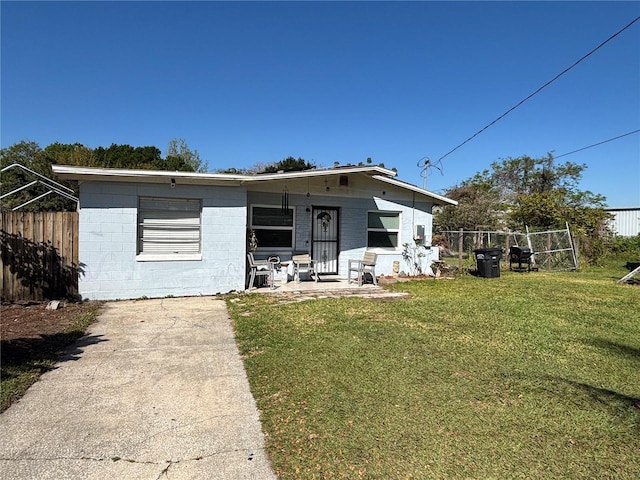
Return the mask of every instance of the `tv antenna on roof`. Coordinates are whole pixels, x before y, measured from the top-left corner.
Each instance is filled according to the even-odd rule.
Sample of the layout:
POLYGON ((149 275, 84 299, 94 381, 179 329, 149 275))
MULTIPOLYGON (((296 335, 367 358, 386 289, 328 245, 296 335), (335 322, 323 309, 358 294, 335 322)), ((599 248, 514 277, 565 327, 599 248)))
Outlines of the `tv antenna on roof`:
POLYGON ((424 157, 418 161, 417 165, 421 170, 420 174, 423 179, 423 189, 426 190, 427 184, 427 177, 429 173, 429 170, 434 168, 438 170, 443 176, 440 159, 434 164, 428 157, 424 157))

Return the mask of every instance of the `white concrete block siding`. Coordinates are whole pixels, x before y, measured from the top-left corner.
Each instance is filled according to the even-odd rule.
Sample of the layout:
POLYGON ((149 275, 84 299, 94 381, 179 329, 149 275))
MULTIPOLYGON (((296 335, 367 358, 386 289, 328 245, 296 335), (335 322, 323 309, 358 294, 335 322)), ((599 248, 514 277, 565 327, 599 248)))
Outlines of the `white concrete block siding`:
MULTIPOLYGON (((431 204, 408 201, 401 199, 385 199, 377 197, 363 199, 352 199, 342 210, 341 251, 339 259, 340 272, 347 272, 349 259, 356 260, 361 259, 367 248, 367 232, 368 212, 377 210, 399 212, 401 224, 398 243, 398 248, 394 251, 379 249, 369 249, 377 253, 376 273, 380 275, 391 275, 393 271, 393 262, 400 261, 400 271, 410 272, 410 267, 402 257, 403 243, 413 243, 413 225, 426 225, 426 237, 430 242, 432 222, 431 204)), ((425 257, 421 258, 422 269, 425 273, 433 261, 439 259, 438 248, 424 250, 425 257)))
POLYGON ((95 299, 120 299, 148 297, 207 295, 244 289, 245 269, 246 203, 246 189, 238 186, 230 187, 187 185, 177 185, 173 189, 163 184, 82 182, 80 186, 81 205, 80 213, 79 255, 84 271, 79 280, 80 295, 84 298, 95 299), (140 261, 136 260, 137 248, 137 212, 139 196, 149 196, 183 198, 196 198, 202 200, 201 234, 201 260, 185 261, 140 261))
MULTIPOLYGON (((427 245, 432 236, 432 203, 456 205, 454 201, 392 178, 395 172, 379 167, 350 166, 316 171, 292 172, 255 176, 121 170, 53 165, 54 172, 63 178, 80 181, 79 259, 82 271, 79 281, 80 296, 92 299, 106 299, 201 295, 208 295, 244 289, 246 274, 246 231, 251 205, 281 206, 283 190, 289 192, 289 205, 295 208, 294 245, 276 252, 263 248, 257 251, 258 258, 276 253, 285 261, 295 251, 311 251, 312 208, 319 207, 338 209, 340 217, 338 275, 346 277, 349 259, 361 259, 367 248, 367 212, 379 210, 400 212, 399 246, 395 249, 369 249, 378 254, 376 273, 383 275, 392 274, 394 262, 399 262, 401 271, 412 272, 411 265, 403 259, 403 243, 413 244, 414 225, 425 225, 427 245), (139 198, 145 196, 199 199, 202 205, 200 254, 169 257, 149 254, 137 255, 138 210, 139 198), (177 179, 172 189, 171 181, 177 179)), ((438 248, 423 250, 422 270, 427 272, 432 261, 438 259, 438 248)))
MULTIPOLYGON (((376 274, 392 275, 394 261, 400 261, 400 271, 410 272, 410 267, 402 257, 402 243, 413 242, 413 225, 426 225, 426 237, 430 242, 432 223, 431 204, 418 202, 414 204, 409 193, 405 198, 385 199, 376 197, 360 198, 337 196, 308 197, 305 195, 289 194, 289 207, 295 207, 295 226, 294 237, 295 251, 310 252, 311 228, 312 222, 310 210, 315 206, 339 208, 340 214, 340 226, 338 274, 346 278, 348 267, 348 261, 361 259, 367 248, 367 233, 368 211, 381 210, 400 212, 401 228, 398 249, 394 251, 382 250, 375 250, 377 254, 376 274)), ((281 205, 281 193, 249 192, 247 197, 249 205, 271 205, 276 207, 281 205)), ((440 259, 438 248, 424 250, 425 255, 421 260, 423 272, 427 271, 432 261, 440 259)), ((292 252, 279 253, 283 260, 292 252)), ((262 252, 263 256, 268 252, 262 252)))

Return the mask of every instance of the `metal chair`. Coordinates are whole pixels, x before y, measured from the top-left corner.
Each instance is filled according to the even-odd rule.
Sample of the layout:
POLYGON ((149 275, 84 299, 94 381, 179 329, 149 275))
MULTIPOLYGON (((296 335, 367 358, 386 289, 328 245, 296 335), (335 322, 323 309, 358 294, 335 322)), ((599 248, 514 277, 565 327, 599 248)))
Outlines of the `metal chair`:
POLYGON ((300 272, 305 271, 313 279, 317 282, 319 281, 319 277, 315 269, 315 261, 311 259, 310 254, 298 254, 292 256, 293 268, 293 274, 295 281, 300 282, 300 272))
POLYGON ((524 271, 532 271, 532 260, 533 252, 529 248, 516 246, 511 246, 509 253, 509 266, 510 270, 515 271, 523 272, 524 271), (513 266, 517 263, 517 267, 513 266))
POLYGON ((365 252, 362 260, 348 260, 348 283, 351 284, 351 272, 355 272, 358 280, 358 286, 362 286, 365 273, 371 273, 374 285, 377 285, 377 282, 375 270, 375 266, 377 258, 376 254, 372 252, 365 252))

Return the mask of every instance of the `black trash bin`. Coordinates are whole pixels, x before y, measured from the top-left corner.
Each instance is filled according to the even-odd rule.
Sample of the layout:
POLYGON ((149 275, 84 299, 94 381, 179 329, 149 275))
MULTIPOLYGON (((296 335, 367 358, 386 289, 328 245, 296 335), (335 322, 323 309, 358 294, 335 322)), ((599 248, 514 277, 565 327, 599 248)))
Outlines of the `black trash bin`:
POLYGON ((502 254, 502 248, 498 247, 491 247, 489 248, 485 248, 475 249, 474 251, 476 258, 478 276, 486 278, 495 278, 500 277, 500 261, 502 254))

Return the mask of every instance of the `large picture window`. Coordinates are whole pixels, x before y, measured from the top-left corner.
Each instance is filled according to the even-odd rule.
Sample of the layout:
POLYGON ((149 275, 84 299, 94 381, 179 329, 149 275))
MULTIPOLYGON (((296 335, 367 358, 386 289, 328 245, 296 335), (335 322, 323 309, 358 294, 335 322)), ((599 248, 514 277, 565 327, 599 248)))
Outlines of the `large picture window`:
POLYGON ((367 243, 367 248, 373 248, 396 249, 399 247, 400 217, 400 213, 387 211, 369 211, 368 216, 367 243))
POLYGON ((142 260, 147 259, 199 259, 201 251, 201 199, 187 199, 144 197, 140 197, 138 212, 138 258, 142 260))
POLYGON ((283 210, 281 207, 263 206, 252 206, 251 211, 251 227, 255 233, 258 243, 258 248, 274 249, 292 249, 294 241, 294 208, 288 208, 283 210))

